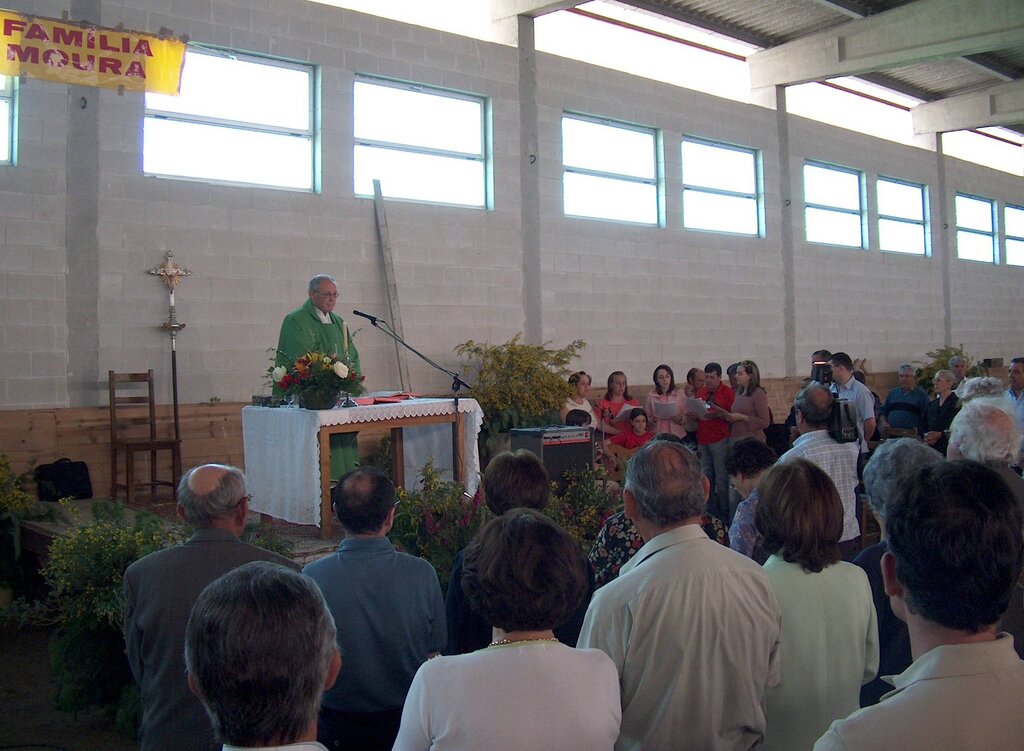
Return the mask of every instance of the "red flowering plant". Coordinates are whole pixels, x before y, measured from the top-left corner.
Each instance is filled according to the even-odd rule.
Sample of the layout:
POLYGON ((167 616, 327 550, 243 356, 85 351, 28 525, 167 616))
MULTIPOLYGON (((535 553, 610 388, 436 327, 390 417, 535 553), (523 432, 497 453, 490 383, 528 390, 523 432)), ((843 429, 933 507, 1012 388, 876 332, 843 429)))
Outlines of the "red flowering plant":
POLYGON ((272 366, 268 370, 268 376, 274 389, 287 396, 294 395, 299 403, 322 404, 330 407, 342 392, 357 396, 363 393, 365 389, 363 384, 365 377, 358 370, 347 355, 336 356, 323 353, 310 351, 305 353, 289 365, 272 366))
POLYGON ((460 550, 467 546, 484 521, 487 510, 483 503, 482 493, 478 491, 475 496, 469 497, 461 484, 443 478, 429 461, 421 471, 417 489, 409 492, 400 487, 397 491, 399 503, 389 537, 396 546, 408 553, 425 559, 433 565, 446 592, 454 558, 460 550))

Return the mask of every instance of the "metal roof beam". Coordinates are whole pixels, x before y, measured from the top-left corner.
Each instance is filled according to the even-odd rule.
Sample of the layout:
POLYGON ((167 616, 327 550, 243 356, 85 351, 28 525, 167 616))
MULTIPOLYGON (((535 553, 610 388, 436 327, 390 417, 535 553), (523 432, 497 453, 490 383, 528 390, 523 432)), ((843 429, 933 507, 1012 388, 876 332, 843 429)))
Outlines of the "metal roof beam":
POLYGON ((677 7, 663 5, 645 0, 619 0, 624 4, 641 10, 684 23, 739 41, 762 48, 769 48, 780 42, 766 35, 762 35, 724 23, 715 21, 698 14, 677 7))
POLYGON ((858 19, 870 15, 869 9, 861 3, 851 0, 815 0, 816 2, 839 12, 851 18, 858 19))
POLYGON ((752 88, 794 84, 868 72, 1017 46, 1024 35, 1024 4, 1018 0, 987 0, 983 4, 965 0, 919 0, 885 12, 854 21, 756 53, 748 58, 752 88))
POLYGON ((999 84, 977 91, 919 105, 911 109, 914 132, 918 134, 936 133, 985 127, 1016 124, 1024 122, 1024 79, 1007 83, 999 84))
POLYGON ((536 17, 581 4, 587 0, 490 0, 491 20, 495 22, 521 15, 525 16, 536 17))

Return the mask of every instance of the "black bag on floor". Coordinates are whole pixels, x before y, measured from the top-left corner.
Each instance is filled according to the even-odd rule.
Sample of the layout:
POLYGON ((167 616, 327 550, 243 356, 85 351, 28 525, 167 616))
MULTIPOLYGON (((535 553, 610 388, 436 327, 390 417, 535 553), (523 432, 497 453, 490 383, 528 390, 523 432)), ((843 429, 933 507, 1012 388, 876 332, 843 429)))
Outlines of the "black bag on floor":
POLYGON ((37 466, 34 473, 37 489, 37 496, 40 501, 55 501, 65 497, 73 497, 79 500, 93 498, 93 493, 89 471, 86 463, 82 461, 72 461, 67 458, 62 458, 52 463, 37 466))

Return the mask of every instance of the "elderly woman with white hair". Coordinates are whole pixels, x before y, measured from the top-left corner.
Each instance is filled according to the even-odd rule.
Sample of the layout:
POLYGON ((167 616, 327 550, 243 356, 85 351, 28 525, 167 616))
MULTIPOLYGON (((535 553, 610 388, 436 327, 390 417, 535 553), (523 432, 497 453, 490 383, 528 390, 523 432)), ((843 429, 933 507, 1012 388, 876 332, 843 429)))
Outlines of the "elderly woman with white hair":
POLYGON ((864 570, 868 578, 877 616, 879 651, 878 677, 861 686, 859 704, 863 707, 875 704, 894 687, 880 677, 900 674, 912 663, 908 626, 894 614, 883 585, 880 563, 883 554, 888 550, 885 521, 888 507, 897 498, 900 485, 924 467, 942 462, 942 456, 913 437, 885 440, 873 453, 865 468, 863 477, 869 505, 880 526, 882 541, 861 551, 852 562, 864 570))
POLYGON ((970 459, 987 465, 1000 474, 1013 491, 1018 503, 1024 512, 1024 481, 1010 468, 1017 465, 1020 459, 1021 443, 1021 434, 1014 419, 1002 405, 983 399, 966 403, 953 421, 950 430, 948 459, 970 459))
MULTIPOLYGON (((1021 448, 1021 434, 1016 422, 1007 410, 1005 402, 1000 400, 982 399, 965 404, 951 426, 948 455, 950 459, 959 458, 971 459, 987 465, 1000 475, 1013 492, 1019 507, 1024 511, 1024 482, 1011 467, 1020 462, 1021 448)), ((1024 573, 1014 591, 1001 625, 1002 629, 1013 636, 1017 653, 1024 658, 1024 573)))
POLYGON ((945 456, 948 443, 948 431, 960 405, 959 399, 953 390, 956 375, 950 370, 944 369, 936 372, 933 381, 936 397, 925 406, 919 429, 920 434, 925 442, 941 454, 945 456))

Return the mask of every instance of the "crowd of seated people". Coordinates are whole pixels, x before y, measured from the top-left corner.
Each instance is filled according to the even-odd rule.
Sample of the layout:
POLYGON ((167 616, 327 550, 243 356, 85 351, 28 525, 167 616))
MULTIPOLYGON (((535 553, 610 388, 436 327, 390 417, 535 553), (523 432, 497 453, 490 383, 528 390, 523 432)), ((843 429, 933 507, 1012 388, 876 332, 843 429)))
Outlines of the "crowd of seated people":
MULTIPOLYGON (((881 542, 861 549, 852 564, 843 562, 847 515, 839 484, 849 479, 822 458, 847 452, 819 423, 827 395, 812 382, 795 399, 794 419, 804 450, 779 458, 757 433, 761 414, 757 365, 740 360, 730 407, 722 407, 718 390, 734 388, 708 377, 677 388, 668 365, 655 370, 655 398, 640 409, 620 372, 609 379, 607 398, 588 412, 590 377, 579 373, 563 417, 615 427, 619 443, 637 442, 622 483, 623 508, 610 516, 588 557, 562 528, 543 514, 551 483, 543 464, 527 451, 498 454, 484 471, 483 495, 493 516, 456 560, 444 612, 417 604, 437 602, 437 577, 417 570, 387 543, 395 492, 385 476, 364 470, 338 486, 334 506, 352 540, 338 549, 351 577, 379 576, 371 586, 335 581, 313 566, 300 575, 272 562, 245 567, 232 537, 228 573, 199 595, 186 636, 147 635, 140 648, 152 649, 154 640, 175 639, 171 651, 186 651, 187 676, 177 675, 208 709, 212 727, 182 734, 181 748, 370 748, 357 740, 377 718, 394 749, 590 750, 752 749, 1020 749, 1024 743, 1024 715, 1018 711, 1024 680, 1024 482, 1018 474, 1022 436, 1014 400, 1024 398, 1024 360, 1008 392, 997 379, 964 379, 948 427, 933 431, 926 403, 915 436, 884 439, 864 463, 862 496, 881 528, 881 542), (351 631, 353 625, 406 641, 422 644, 400 687, 400 714, 357 709, 360 735, 348 716, 326 737, 322 727, 333 691, 376 685, 372 677, 396 655, 351 631), (710 507, 715 479, 684 440, 697 408, 686 400, 688 387, 707 405, 697 424, 719 419, 742 433, 726 444, 723 470, 740 499, 730 531, 710 507), (687 411, 678 421, 651 407, 674 401, 687 411), (404 569, 402 585, 385 573, 391 566, 404 569), (948 458, 938 451, 934 431, 946 438, 948 458), (389 588, 387 616, 380 602, 365 609, 389 588), (436 649, 438 630, 448 635, 447 649, 436 649), (676 429, 654 433, 664 418, 676 429), (295 602, 283 620, 280 602, 295 602)), ((951 404, 953 377, 941 370, 935 375, 938 413, 951 404)), ((890 427, 915 403, 893 398, 886 416, 890 427)), ((237 481, 223 497, 245 501, 242 473, 232 470, 237 481)), ((217 494, 226 468, 196 492, 217 494)), ((181 557, 210 557, 192 541, 181 557)))

